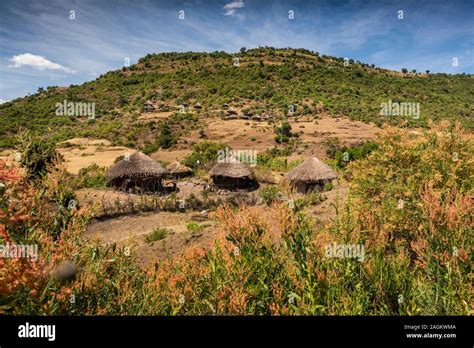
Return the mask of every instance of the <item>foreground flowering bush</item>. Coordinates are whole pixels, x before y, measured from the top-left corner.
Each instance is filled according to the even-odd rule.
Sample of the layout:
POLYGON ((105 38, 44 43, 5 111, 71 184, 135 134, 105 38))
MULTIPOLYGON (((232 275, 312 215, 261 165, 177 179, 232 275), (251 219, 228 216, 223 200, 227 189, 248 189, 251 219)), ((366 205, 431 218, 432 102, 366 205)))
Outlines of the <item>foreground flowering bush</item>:
POLYGON ((440 124, 421 134, 411 134, 404 130, 388 128, 378 141, 378 149, 364 159, 350 164, 351 190, 346 202, 335 206, 336 216, 328 226, 320 226, 302 211, 291 210, 284 204, 274 204, 268 208, 242 206, 237 210, 223 205, 212 214, 219 221, 222 235, 211 250, 192 249, 177 258, 158 261, 147 270, 140 269, 132 253, 120 246, 100 246, 80 238, 89 215, 85 209, 67 204, 73 196, 68 190, 67 179, 61 169, 52 170, 39 187, 35 187, 4 166, 0 170, 0 181, 5 184, 1 197, 0 236, 2 243, 38 243, 39 259, 0 259, 0 312, 6 314, 39 314, 184 315, 367 315, 470 314, 472 309, 473 173, 474 148, 472 138, 456 125, 440 124), (57 268, 65 261, 73 263, 75 276, 57 277, 57 268), (358 246, 347 254, 335 252, 341 246, 358 246))

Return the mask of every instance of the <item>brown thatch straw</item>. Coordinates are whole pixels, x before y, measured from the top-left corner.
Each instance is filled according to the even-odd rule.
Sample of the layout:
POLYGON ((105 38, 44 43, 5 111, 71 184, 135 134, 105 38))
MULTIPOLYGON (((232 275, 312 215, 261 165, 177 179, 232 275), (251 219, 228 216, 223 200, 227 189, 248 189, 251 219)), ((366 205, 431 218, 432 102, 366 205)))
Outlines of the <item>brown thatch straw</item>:
POLYGON ((188 167, 183 165, 177 161, 175 161, 167 167, 168 173, 171 174, 183 174, 190 173, 193 171, 188 167))
POLYGON ((222 176, 220 177, 239 178, 244 178, 251 177, 252 173, 250 169, 245 165, 238 161, 230 163, 217 163, 209 172, 210 177, 222 176))
POLYGON ((297 182, 308 183, 317 182, 323 180, 329 180, 336 179, 338 176, 330 167, 316 157, 310 157, 301 164, 286 174, 286 178, 291 182, 297 182))
POLYGON ((118 178, 129 177, 161 177, 167 173, 166 169, 160 164, 144 154, 140 152, 136 152, 130 156, 128 160, 127 159, 123 159, 110 168, 107 173, 106 178, 108 182, 118 178))

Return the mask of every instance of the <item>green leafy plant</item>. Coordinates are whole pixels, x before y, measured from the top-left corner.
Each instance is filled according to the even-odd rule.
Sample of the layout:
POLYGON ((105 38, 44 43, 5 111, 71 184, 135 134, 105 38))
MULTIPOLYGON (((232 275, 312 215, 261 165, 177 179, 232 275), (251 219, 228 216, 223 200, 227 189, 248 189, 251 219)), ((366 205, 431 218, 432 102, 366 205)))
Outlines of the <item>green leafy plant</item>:
POLYGON ((145 236, 145 242, 150 244, 156 241, 164 239, 167 235, 168 233, 167 229, 163 228, 155 228, 153 231, 145 236))

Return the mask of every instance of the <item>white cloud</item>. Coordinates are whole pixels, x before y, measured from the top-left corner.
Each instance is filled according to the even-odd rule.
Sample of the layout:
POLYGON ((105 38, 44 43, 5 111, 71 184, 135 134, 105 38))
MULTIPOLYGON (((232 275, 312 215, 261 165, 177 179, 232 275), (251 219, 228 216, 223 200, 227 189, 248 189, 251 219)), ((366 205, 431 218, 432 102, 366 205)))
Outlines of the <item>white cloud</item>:
POLYGON ((61 70, 71 74, 75 73, 74 71, 57 63, 52 62, 44 57, 38 55, 34 55, 29 53, 24 54, 16 55, 9 59, 13 64, 8 66, 16 68, 23 66, 29 66, 39 70, 43 70, 47 69, 52 70, 61 70))
POLYGON ((227 16, 233 16, 237 14, 237 10, 245 7, 245 5, 243 0, 237 0, 224 5, 223 10, 224 8, 224 15, 227 16))
POLYGON ((7 101, 0 98, 0 105, 6 103, 7 101))

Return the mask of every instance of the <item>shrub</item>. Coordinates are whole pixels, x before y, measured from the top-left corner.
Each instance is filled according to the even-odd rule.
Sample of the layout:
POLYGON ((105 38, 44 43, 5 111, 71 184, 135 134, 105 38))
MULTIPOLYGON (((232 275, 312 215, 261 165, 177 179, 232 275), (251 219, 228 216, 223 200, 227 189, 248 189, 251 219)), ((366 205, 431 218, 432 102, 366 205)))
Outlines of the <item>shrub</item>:
POLYGON ((149 244, 150 244, 156 241, 164 239, 167 235, 168 233, 167 229, 163 228, 155 228, 154 230, 145 236, 145 242, 149 244))
POLYGON ((48 165, 52 164, 53 162, 61 160, 61 156, 56 152, 52 144, 39 139, 35 139, 27 132, 18 134, 16 147, 20 154, 20 159, 19 161, 22 167, 24 167, 28 174, 28 177, 32 179, 42 177, 46 174, 48 165))
POLYGON ((166 149, 170 148, 176 143, 176 139, 174 138, 170 128, 169 124, 165 122, 160 125, 160 133, 158 138, 157 139, 157 143, 161 148, 166 149))
POLYGON ((197 233, 201 232, 204 228, 203 226, 198 224, 199 223, 194 222, 190 222, 186 224, 186 229, 187 227, 188 232, 193 233, 197 233))
POLYGON ((369 141, 363 144, 351 147, 341 146, 338 147, 337 145, 330 148, 328 152, 329 156, 335 159, 335 163, 336 167, 341 168, 345 168, 348 163, 354 160, 359 160, 366 157, 373 151, 377 149, 377 144, 371 141, 369 141))
POLYGON ((106 188, 106 177, 105 175, 106 171, 106 167, 99 167, 96 163, 80 170, 75 181, 74 187, 77 189, 86 188, 106 188))
POLYGON ((326 182, 324 185, 323 190, 325 191, 329 191, 333 189, 333 185, 332 182, 326 182))
POLYGON ((208 141, 203 141, 203 142, 193 145, 193 152, 187 157, 183 160, 183 164, 191 168, 196 169, 208 166, 209 165, 214 162, 218 159, 218 150, 223 150, 227 147, 225 145, 208 141))
POLYGON ((260 195, 264 202, 268 205, 269 205, 274 202, 279 198, 280 193, 277 186, 268 186, 266 187, 261 189, 260 191, 260 195))
POLYGON ((276 132, 275 141, 278 143, 287 143, 289 142, 289 138, 294 135, 291 132, 291 125, 287 122, 283 122, 281 126, 275 128, 275 134, 276 132))

